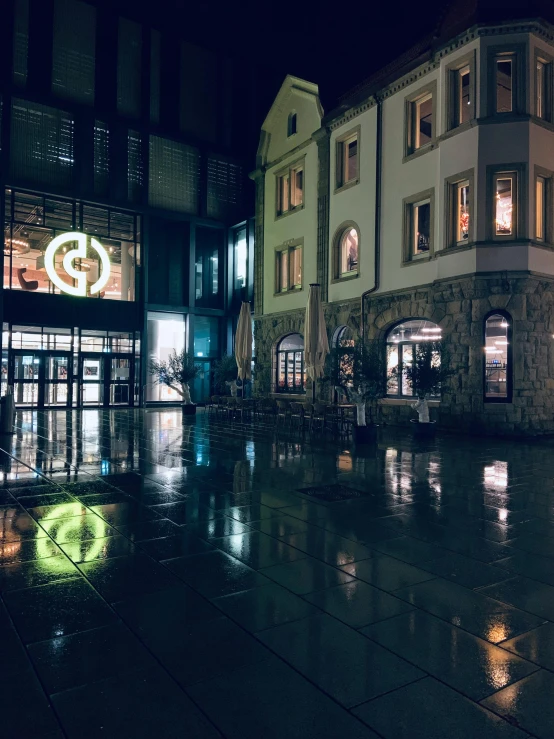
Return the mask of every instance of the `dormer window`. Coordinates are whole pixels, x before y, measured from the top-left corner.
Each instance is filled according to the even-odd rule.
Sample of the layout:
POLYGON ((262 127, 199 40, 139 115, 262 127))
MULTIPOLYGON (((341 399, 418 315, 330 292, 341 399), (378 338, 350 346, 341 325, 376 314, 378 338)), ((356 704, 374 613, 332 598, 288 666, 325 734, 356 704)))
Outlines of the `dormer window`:
POLYGON ((287 136, 289 137, 297 133, 297 116, 296 112, 291 112, 288 117, 287 136))

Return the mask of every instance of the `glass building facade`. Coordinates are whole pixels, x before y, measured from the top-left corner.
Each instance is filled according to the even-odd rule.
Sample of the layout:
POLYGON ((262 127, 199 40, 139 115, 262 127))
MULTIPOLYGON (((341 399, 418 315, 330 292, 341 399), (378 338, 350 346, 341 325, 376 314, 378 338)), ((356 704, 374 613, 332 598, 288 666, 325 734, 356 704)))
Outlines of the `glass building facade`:
POLYGON ((43 5, 29 0, 6 0, 10 10, 0 32, 0 216, 4 224, 1 307, 2 333, 1 394, 12 388, 17 406, 37 408, 119 407, 180 402, 177 392, 154 383, 148 369, 152 360, 167 360, 172 351, 190 353, 201 370, 193 389, 193 401, 202 403, 211 393, 212 364, 225 353, 231 353, 233 330, 242 300, 252 301, 253 192, 247 176, 248 144, 257 140, 257 120, 247 122, 232 100, 251 96, 250 104, 266 111, 267 75, 244 62, 192 44, 171 27, 153 28, 149 19, 118 12, 118 2, 107 13, 104 3, 58 0, 43 5), (243 88, 243 74, 251 75, 247 93, 243 88))

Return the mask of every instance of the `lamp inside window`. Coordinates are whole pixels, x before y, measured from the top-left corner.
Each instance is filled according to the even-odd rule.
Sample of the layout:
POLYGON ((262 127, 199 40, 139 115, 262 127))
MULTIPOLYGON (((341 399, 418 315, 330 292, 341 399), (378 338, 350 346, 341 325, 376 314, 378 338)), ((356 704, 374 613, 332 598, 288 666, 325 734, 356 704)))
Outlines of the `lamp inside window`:
POLYGON ((469 239, 470 214, 469 207, 469 196, 470 190, 468 181, 463 181, 456 184, 456 240, 457 244, 466 243, 469 239))
POLYGON ((513 178, 501 176, 496 179, 495 206, 495 232, 497 236, 506 236, 513 235, 513 178))

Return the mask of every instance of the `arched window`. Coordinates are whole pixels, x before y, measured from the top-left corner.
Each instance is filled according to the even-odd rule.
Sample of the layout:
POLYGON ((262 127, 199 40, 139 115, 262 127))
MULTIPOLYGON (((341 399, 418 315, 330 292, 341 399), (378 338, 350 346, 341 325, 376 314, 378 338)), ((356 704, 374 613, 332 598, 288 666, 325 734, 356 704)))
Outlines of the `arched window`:
POLYGON ((353 365, 354 357, 354 341, 350 328, 344 325, 337 328, 333 336, 333 345, 336 350, 336 359, 339 371, 338 376, 341 381, 345 380, 346 387, 352 386, 353 365))
POLYGON ((297 133, 297 116, 296 112, 291 112, 288 117, 287 134, 288 137, 292 136, 292 135, 297 133))
POLYGON ((511 402, 512 394, 512 320, 508 313, 498 311, 488 315, 485 319, 484 334, 484 352, 485 356, 484 367, 484 398, 486 402, 511 402))
POLYGON ((358 274, 358 262, 359 256, 360 234, 358 229, 354 224, 350 223, 341 229, 336 237, 335 248, 335 278, 340 279, 343 277, 351 277, 358 274))
MULTIPOLYGON (((392 328, 387 337, 387 395, 393 397, 413 397, 413 392, 407 381, 406 369, 411 363, 419 345, 432 340, 439 341, 441 337, 441 328, 434 323, 423 319, 410 319, 399 324, 392 328)), ((440 362, 440 356, 437 356, 437 361, 440 362)))
POLYGON ((276 392, 289 393, 305 393, 304 350, 304 338, 299 334, 290 334, 282 339, 277 346, 276 355, 276 392))

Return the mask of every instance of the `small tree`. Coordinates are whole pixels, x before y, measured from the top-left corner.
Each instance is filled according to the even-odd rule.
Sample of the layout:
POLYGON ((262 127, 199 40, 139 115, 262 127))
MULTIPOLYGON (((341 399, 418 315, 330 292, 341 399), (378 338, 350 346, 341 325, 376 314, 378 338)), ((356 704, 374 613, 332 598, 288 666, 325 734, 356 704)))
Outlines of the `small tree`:
POLYGON ((430 395, 439 395, 443 382, 454 373, 448 366, 446 354, 440 341, 427 341, 419 344, 415 347, 411 363, 406 365, 404 369, 406 380, 413 393, 419 399, 411 405, 418 413, 420 423, 429 423, 429 411, 428 400, 430 395))
POLYGON ((183 400, 185 405, 192 405, 189 384, 199 376, 201 370, 199 366, 195 364, 194 358, 188 354, 183 350, 179 352, 173 350, 167 360, 151 360, 149 367, 150 374, 154 376, 157 382, 170 388, 177 392, 183 400))
POLYGON ((352 348, 334 348, 329 354, 327 364, 327 379, 346 396, 347 400, 356 404, 358 426, 367 426, 366 410, 369 409, 369 425, 373 424, 372 407, 376 401, 386 395, 386 365, 383 351, 378 342, 371 340, 364 343, 359 339, 352 348))
POLYGON ((214 363, 213 368, 214 387, 218 393, 225 394, 227 390, 227 386, 231 388, 231 395, 232 393, 233 383, 236 383, 238 370, 236 360, 233 355, 223 355, 221 359, 214 363))

